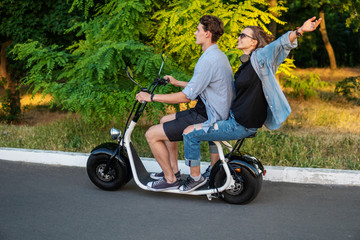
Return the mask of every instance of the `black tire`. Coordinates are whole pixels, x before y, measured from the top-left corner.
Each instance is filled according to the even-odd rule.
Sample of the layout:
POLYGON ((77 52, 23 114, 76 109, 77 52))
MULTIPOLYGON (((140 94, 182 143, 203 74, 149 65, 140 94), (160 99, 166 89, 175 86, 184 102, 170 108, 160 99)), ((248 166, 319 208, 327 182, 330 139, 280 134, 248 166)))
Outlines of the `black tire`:
POLYGON ((121 164, 118 160, 115 160, 110 167, 108 174, 105 175, 101 173, 104 169, 110 156, 106 154, 100 154, 96 155, 90 155, 87 162, 87 173, 90 179, 95 185, 101 189, 111 191, 118 189, 128 182, 128 177, 127 168, 121 164))
MULTIPOLYGON (((235 187, 232 189, 228 189, 222 192, 223 198, 226 202, 233 204, 245 204, 249 203, 254 200, 260 191, 261 190, 263 178, 261 174, 256 177, 246 168, 237 164, 230 163, 229 164, 234 171, 232 171, 232 175, 235 180, 235 187), (239 169, 236 172, 235 169, 239 169), (235 178, 233 174, 236 174, 235 178)), ((226 179, 226 173, 220 163, 216 168, 212 169, 216 172, 212 172, 212 177, 210 177, 211 181, 212 181, 211 185, 216 188, 221 187, 225 183, 226 179)))

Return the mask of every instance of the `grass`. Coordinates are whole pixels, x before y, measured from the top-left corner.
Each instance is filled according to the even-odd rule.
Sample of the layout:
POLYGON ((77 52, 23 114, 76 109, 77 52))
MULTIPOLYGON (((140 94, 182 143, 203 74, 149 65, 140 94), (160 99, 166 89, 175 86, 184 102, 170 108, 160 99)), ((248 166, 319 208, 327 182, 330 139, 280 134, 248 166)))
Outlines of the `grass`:
MULTIPOLYGON (((323 168, 352 169, 360 170, 360 152, 359 148, 360 140, 360 135, 352 133, 344 133, 333 132, 329 133, 326 129, 310 132, 305 129, 292 131, 287 126, 275 131, 269 131, 265 129, 261 129, 257 137, 252 139, 246 139, 243 150, 257 156, 265 165, 280 166, 307 167, 323 168)), ((71 114, 67 117, 60 115, 62 119, 46 124, 40 124, 32 126, 26 125, 10 125, 0 124, 0 141, 2 147, 6 147, 38 149, 54 150, 76 152, 89 152, 97 145, 104 142, 111 141, 108 132, 111 126, 105 127, 97 126, 83 120, 71 114)), ((150 150, 144 137, 144 134, 148 127, 140 124, 134 131, 132 138, 139 155, 145 157, 152 157, 150 150)), ((203 160, 210 159, 207 150, 207 143, 202 143, 203 160)), ((179 158, 183 160, 183 144, 179 143, 179 158)))
MULTIPOLYGON (((360 117, 360 105, 356 102, 349 102, 342 98, 333 94, 333 90, 336 83, 326 70, 321 71, 314 68, 313 72, 319 72, 320 78, 327 78, 329 83, 327 87, 318 90, 318 97, 307 100, 288 98, 293 111, 281 128, 275 131, 269 131, 265 128, 260 129, 257 138, 246 139, 243 150, 257 156, 265 165, 301 167, 326 168, 360 170, 360 117)), ((0 147, 7 147, 54 150, 76 152, 90 152, 92 148, 104 142, 112 141, 109 136, 109 130, 112 126, 100 126, 84 121, 78 115, 58 111, 50 112, 47 106, 47 102, 43 100, 42 105, 33 100, 29 99, 24 114, 24 123, 19 125, 0 124, 0 147)), ((149 124, 142 120, 133 133, 132 139, 139 155, 145 157, 153 157, 144 136, 149 124)), ((202 157, 204 161, 209 159, 207 142, 202 144, 202 157)), ((183 144, 179 142, 179 159, 184 159, 183 152, 183 144)), ((347 76, 343 69, 339 69, 340 73, 334 72, 333 76, 340 79, 339 75, 347 76)), ((360 69, 352 69, 351 75, 360 75, 360 69)), ((114 124, 114 126, 123 130, 121 124, 114 124)), ((299 74, 306 71, 299 69, 299 74)))

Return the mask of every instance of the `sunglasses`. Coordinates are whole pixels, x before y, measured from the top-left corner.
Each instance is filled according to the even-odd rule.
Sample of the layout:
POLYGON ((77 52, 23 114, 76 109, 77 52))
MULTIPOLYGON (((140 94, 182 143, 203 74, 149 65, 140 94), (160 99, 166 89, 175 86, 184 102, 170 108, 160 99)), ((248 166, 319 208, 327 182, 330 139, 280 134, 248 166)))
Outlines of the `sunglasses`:
POLYGON ((242 39, 245 37, 246 37, 256 40, 256 38, 250 36, 244 33, 242 33, 238 36, 242 39))

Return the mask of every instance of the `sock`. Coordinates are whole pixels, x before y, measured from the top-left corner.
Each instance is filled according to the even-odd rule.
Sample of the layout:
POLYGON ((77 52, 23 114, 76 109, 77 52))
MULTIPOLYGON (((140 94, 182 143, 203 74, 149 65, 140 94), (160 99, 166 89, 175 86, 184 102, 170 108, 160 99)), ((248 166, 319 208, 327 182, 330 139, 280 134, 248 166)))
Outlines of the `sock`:
POLYGON ((195 181, 199 181, 201 178, 201 173, 199 176, 195 177, 194 177, 190 175, 194 180, 195 181))

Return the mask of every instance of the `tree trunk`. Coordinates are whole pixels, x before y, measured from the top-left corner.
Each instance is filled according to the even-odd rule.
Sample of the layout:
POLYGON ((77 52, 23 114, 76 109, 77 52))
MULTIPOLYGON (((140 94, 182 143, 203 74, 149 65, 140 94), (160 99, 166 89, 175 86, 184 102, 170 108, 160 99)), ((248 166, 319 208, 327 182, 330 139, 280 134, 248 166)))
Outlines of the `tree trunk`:
POLYGON ((6 82, 7 83, 8 83, 8 79, 7 66, 6 52, 5 50, 8 45, 11 44, 11 41, 8 41, 1 44, 1 51, 0 70, 0 75, 1 79, 5 78, 6 82))
MULTIPOLYGON (((269 30, 273 35, 276 39, 277 27, 277 23, 274 21, 272 19, 269 25, 269 30)), ((277 5, 277 0, 268 0, 269 6, 269 8, 274 7, 278 6, 277 5)), ((275 12, 271 12, 271 13, 273 16, 278 17, 278 14, 275 12)))
POLYGON ((18 84, 17 81, 12 79, 11 76, 11 72, 9 71, 8 70, 7 66, 6 47, 12 43, 12 41, 8 41, 1 44, 0 60, 0 76, 1 80, 4 84, 5 92, 5 97, 2 104, 2 108, 6 115, 8 121, 17 121, 21 112, 20 101, 20 94, 18 89, 17 88, 18 84))
POLYGON ((331 44, 328 38, 327 31, 326 32, 325 16, 324 9, 322 8, 320 8, 319 13, 319 18, 322 18, 322 22, 321 20, 319 31, 320 30, 324 44, 328 54, 330 62, 330 67, 333 71, 334 70, 337 68, 335 55, 331 44))

